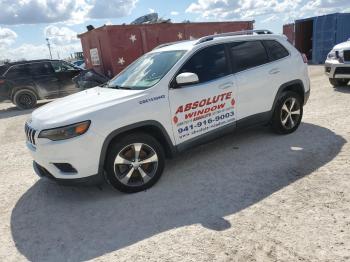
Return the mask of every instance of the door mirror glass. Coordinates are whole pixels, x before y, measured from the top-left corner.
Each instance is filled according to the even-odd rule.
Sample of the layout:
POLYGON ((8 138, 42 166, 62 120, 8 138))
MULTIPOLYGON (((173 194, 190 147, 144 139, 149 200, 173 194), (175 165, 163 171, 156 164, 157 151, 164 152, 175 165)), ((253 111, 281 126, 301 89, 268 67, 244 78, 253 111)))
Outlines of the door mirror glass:
POLYGON ((182 85, 186 85, 198 83, 199 81, 198 75, 194 73, 192 73, 186 72, 188 73, 183 73, 179 74, 176 78, 176 83, 181 86, 182 85))

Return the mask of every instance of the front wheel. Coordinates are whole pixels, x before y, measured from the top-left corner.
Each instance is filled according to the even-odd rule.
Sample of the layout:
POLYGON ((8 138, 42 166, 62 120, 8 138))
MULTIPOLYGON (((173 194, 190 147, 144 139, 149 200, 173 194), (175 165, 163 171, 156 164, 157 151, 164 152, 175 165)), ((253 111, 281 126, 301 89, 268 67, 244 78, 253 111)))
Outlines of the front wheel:
POLYGON ((297 93, 290 91, 287 92, 282 94, 282 95, 278 101, 273 114, 272 121, 272 126, 275 132, 282 134, 289 134, 295 131, 300 125, 303 113, 303 106, 301 97, 297 93))
POLYGON ((112 186, 120 191, 128 193, 133 193, 145 190, 153 186, 159 179, 164 169, 165 157, 164 150, 157 140, 148 134, 140 133, 137 133, 128 135, 113 143, 109 150, 106 162, 106 167, 107 177, 112 186))
POLYGON ((349 83, 349 79, 338 79, 330 78, 329 80, 332 86, 333 85, 335 87, 341 86, 345 86, 349 83))

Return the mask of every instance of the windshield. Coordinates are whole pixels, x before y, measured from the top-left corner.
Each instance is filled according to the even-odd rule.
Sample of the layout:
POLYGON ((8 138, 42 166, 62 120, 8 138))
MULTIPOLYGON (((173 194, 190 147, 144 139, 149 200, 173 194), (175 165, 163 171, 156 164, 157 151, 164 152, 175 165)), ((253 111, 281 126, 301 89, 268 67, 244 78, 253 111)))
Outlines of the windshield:
POLYGON ((175 64, 183 55, 186 51, 183 50, 179 51, 171 51, 152 53, 148 53, 141 57, 114 78, 108 83, 108 87, 111 88, 127 89, 140 90, 146 89, 154 85, 160 81, 164 76, 175 64))

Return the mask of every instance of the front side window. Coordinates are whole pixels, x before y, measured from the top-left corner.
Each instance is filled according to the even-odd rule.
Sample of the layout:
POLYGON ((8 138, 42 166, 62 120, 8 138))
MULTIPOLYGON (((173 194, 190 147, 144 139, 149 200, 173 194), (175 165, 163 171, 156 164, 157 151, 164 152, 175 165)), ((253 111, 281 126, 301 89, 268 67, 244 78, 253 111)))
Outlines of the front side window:
POLYGON ((251 68, 262 65, 269 62, 269 59, 267 54, 265 48, 261 42, 262 41, 245 41, 243 42, 237 42, 231 43, 230 49, 232 57, 232 61, 234 66, 234 72, 239 72, 251 68))
POLYGON ((151 87, 160 81, 169 71, 184 54, 187 51, 181 50, 175 51, 169 51, 152 53, 148 53, 144 55, 137 60, 129 66, 109 82, 107 86, 110 88, 129 89, 136 90, 142 90, 151 87))
POLYGON ((55 72, 59 72, 76 71, 77 69, 77 68, 70 64, 62 61, 53 61, 51 62, 52 66, 53 67, 55 72))
POLYGON ((266 48, 267 49, 270 60, 273 61, 281 59, 289 55, 289 53, 283 45, 278 42, 274 40, 267 40, 263 41, 266 48))
POLYGON ((216 46, 211 46, 204 49, 198 52, 191 57, 180 70, 179 74, 182 73, 188 72, 197 74, 199 79, 199 83, 201 83, 216 79, 230 74, 230 72, 227 61, 225 51, 225 45, 214 45, 216 46))

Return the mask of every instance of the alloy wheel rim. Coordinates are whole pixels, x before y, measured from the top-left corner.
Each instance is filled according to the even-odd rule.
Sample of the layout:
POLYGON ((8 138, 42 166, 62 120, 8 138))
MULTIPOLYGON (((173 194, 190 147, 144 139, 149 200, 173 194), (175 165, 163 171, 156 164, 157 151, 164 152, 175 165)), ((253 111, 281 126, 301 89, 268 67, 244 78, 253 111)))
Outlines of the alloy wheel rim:
POLYGON ((20 104, 23 106, 30 106, 32 103, 32 97, 31 99, 30 95, 22 95, 20 98, 20 104))
POLYGON ((158 166, 158 158, 157 154, 153 148, 146 144, 142 143, 133 143, 123 148, 117 155, 114 162, 114 167, 115 177, 123 184, 129 186, 141 186, 145 184, 151 180, 154 176, 157 170, 158 166))
POLYGON ((293 97, 291 97, 286 100, 283 105, 281 111, 281 122, 284 128, 289 129, 291 129, 295 127, 299 121, 301 113, 301 110, 300 105, 297 99, 293 97))

